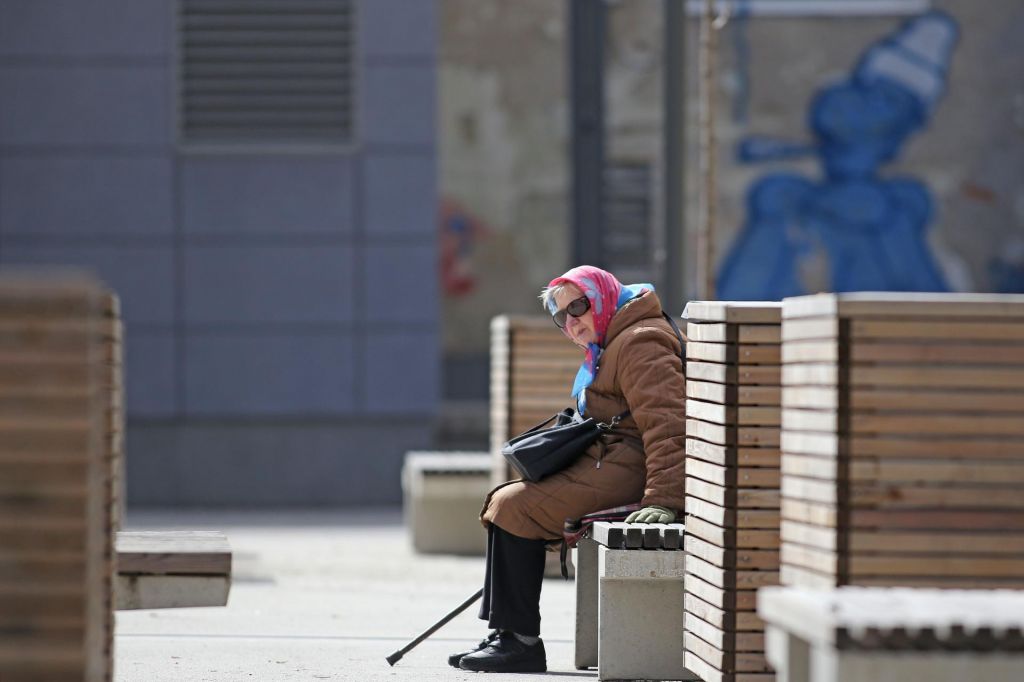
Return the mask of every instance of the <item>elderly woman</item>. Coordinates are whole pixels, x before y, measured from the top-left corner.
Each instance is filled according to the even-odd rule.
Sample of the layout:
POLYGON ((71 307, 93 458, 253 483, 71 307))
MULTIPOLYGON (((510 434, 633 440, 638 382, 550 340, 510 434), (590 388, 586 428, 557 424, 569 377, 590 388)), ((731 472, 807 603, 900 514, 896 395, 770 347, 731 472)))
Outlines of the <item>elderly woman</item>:
POLYGON ((580 266, 551 281, 541 294, 542 302, 564 334, 586 353, 573 387, 579 413, 606 422, 628 410, 628 415, 570 466, 535 483, 519 480, 500 485, 487 496, 481 516, 488 533, 483 599, 479 614, 494 630, 476 649, 449 656, 449 664, 466 670, 501 672, 545 672, 546 654, 540 636, 539 604, 547 544, 561 538, 564 520, 596 511, 639 501, 644 507, 626 520, 633 522, 666 523, 676 519, 683 507, 685 393, 680 337, 663 314, 660 302, 651 285, 624 286, 610 273, 591 266, 580 266))

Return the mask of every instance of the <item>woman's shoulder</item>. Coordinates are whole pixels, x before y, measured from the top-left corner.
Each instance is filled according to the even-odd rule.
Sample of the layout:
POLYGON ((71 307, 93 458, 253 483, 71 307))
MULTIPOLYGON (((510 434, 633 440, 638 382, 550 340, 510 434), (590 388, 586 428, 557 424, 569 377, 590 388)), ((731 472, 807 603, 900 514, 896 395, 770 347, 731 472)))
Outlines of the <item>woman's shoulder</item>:
POLYGON ((680 347, 679 340, 671 326, 663 316, 640 319, 633 323, 615 338, 612 345, 618 346, 617 352, 638 352, 649 346, 652 352, 658 352, 664 348, 670 348, 679 353, 680 347))

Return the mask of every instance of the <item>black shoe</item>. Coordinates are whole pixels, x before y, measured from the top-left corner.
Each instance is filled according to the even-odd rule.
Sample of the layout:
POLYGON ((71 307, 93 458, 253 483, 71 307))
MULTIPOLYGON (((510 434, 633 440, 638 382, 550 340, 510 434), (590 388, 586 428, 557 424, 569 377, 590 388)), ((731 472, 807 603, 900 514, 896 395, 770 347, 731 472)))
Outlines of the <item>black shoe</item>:
POLYGON ((509 632, 500 634, 497 640, 480 650, 466 655, 460 660, 459 667, 465 670, 480 672, 501 672, 538 673, 546 671, 546 654, 542 640, 532 645, 526 645, 509 632))
POLYGON ((482 650, 498 639, 499 632, 497 629, 492 631, 473 649, 453 654, 448 657, 448 664, 455 668, 459 668, 461 659, 467 655, 482 650))

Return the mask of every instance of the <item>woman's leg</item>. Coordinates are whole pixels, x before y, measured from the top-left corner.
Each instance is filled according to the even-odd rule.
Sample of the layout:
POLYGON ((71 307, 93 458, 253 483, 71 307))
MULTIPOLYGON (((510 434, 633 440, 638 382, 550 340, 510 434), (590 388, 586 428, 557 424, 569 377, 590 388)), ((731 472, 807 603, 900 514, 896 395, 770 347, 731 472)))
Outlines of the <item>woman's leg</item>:
POLYGON ((540 613, 539 604, 544 568, 545 541, 516 537, 492 523, 488 527, 488 538, 483 598, 479 614, 494 630, 494 636, 485 639, 476 650, 449 657, 449 663, 466 670, 500 672, 544 672, 546 668, 546 653, 540 637, 540 613))
POLYGON ((539 636, 541 619, 539 606, 545 561, 545 541, 521 538, 509 533, 492 523, 488 527, 488 535, 484 592, 478 617, 488 621, 490 627, 500 630, 509 630, 524 636, 539 636))

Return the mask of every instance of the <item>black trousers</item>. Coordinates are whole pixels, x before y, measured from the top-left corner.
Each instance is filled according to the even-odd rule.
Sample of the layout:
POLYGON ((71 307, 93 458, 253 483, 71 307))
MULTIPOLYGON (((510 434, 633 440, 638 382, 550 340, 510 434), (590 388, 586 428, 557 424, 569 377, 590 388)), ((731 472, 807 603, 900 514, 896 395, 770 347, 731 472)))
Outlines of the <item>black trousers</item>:
POLYGON ((540 598, 545 562, 545 541, 522 538, 511 534, 491 523, 488 527, 485 580, 479 618, 486 620, 492 629, 509 630, 527 636, 540 636, 540 598))

